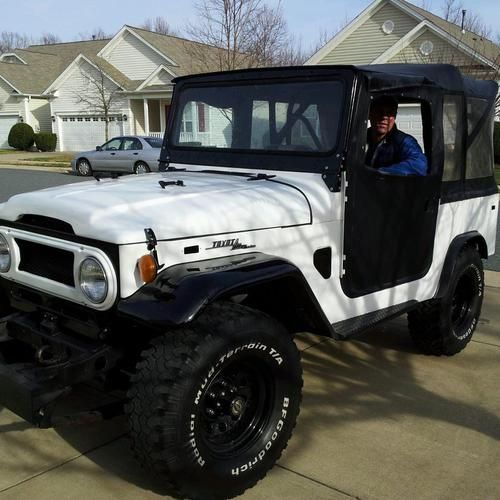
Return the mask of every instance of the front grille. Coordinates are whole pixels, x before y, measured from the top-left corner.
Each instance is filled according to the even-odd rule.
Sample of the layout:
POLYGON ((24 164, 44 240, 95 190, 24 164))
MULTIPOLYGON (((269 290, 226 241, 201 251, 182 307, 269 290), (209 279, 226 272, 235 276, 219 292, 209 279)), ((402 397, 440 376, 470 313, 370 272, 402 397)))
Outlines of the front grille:
POLYGON ((74 256, 72 252, 17 238, 15 239, 20 251, 20 257, 19 270, 23 271, 74 287, 75 286, 73 270, 74 266, 74 256))

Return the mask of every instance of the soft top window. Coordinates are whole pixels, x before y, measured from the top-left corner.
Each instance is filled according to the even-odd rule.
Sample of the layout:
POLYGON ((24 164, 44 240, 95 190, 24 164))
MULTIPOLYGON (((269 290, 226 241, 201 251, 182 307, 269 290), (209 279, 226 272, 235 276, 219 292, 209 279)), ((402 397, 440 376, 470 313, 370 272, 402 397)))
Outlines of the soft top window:
POLYGON ((310 152, 324 153, 334 150, 336 146, 341 112, 343 104, 343 83, 337 80, 312 82, 309 81, 273 84, 218 85, 213 87, 189 87, 182 90, 179 99, 170 141, 171 145, 192 148, 208 148, 229 150, 282 151, 310 152))

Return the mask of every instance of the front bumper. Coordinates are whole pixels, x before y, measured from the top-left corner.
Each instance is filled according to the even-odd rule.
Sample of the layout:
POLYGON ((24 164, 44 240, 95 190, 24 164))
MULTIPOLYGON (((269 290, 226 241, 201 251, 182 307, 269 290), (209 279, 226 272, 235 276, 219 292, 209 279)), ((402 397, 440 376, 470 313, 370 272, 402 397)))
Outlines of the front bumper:
POLYGON ((0 343, 0 404, 4 406, 29 422, 40 427, 50 427, 52 414, 56 401, 61 397, 67 395, 75 384, 92 380, 115 366, 120 355, 110 347, 93 340, 76 338, 60 331, 57 327, 57 318, 44 316, 41 320, 33 315, 22 313, 14 313, 0 320, 5 330, 0 343))

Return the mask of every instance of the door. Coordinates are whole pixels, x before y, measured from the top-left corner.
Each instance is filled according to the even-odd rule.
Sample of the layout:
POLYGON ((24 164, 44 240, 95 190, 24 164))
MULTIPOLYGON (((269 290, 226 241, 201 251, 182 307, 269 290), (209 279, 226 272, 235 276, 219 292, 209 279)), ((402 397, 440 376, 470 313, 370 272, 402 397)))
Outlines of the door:
POLYGON ((122 142, 119 161, 118 165, 119 165, 120 170, 131 172, 133 171, 136 162, 141 159, 140 154, 143 148, 141 142, 138 138, 130 137, 124 137, 122 142))
MULTIPOLYGON (((100 116, 76 116, 64 116, 60 118, 59 126, 62 139, 61 149, 68 151, 81 151, 94 150, 97 145, 102 145, 105 140, 105 129, 106 123, 104 117, 100 116)), ((124 122, 117 119, 108 123, 108 137, 112 138, 123 134, 123 127, 124 122)))
MULTIPOLYGON (((345 293, 350 297, 357 297, 419 279, 426 274, 432 262, 439 197, 440 176, 436 173, 438 160, 432 149, 433 129, 429 103, 423 103, 420 118, 423 130, 420 141, 426 144, 425 152, 429 163, 429 173, 425 176, 409 176, 384 174, 365 165, 364 153, 358 144, 355 149, 359 152, 350 156, 350 162, 346 165, 348 183, 344 227, 344 275, 341 282, 345 293)), ((366 124, 363 130, 358 130, 357 138, 366 136, 366 124)), ((415 123, 414 108, 412 121, 415 123)))
POLYGON ((5 149, 10 148, 8 141, 8 137, 11 127, 17 123, 19 119, 18 115, 0 115, 0 149, 5 149))
POLYGON ((99 169, 112 171, 120 169, 120 154, 124 152, 120 151, 122 143, 122 138, 118 137, 119 138, 114 138, 109 141, 102 146, 102 150, 95 153, 94 162, 95 167, 99 169))

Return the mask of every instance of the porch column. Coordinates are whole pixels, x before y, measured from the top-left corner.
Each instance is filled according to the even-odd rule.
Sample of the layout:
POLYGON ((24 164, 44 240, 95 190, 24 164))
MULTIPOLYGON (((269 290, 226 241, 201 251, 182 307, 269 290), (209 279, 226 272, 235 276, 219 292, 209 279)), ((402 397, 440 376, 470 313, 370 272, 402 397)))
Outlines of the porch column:
POLYGON ((23 100, 23 104, 24 116, 23 118, 25 123, 29 124, 27 125, 32 125, 31 115, 29 107, 29 103, 30 99, 29 97, 25 97, 23 100))
POLYGON ((165 133, 166 125, 165 106, 165 102, 161 99, 159 100, 160 112, 160 130, 163 135, 165 133))
POLYGON ((148 99, 144 98, 143 100, 144 114, 144 131, 145 135, 149 135, 150 131, 149 126, 149 114, 148 99))

